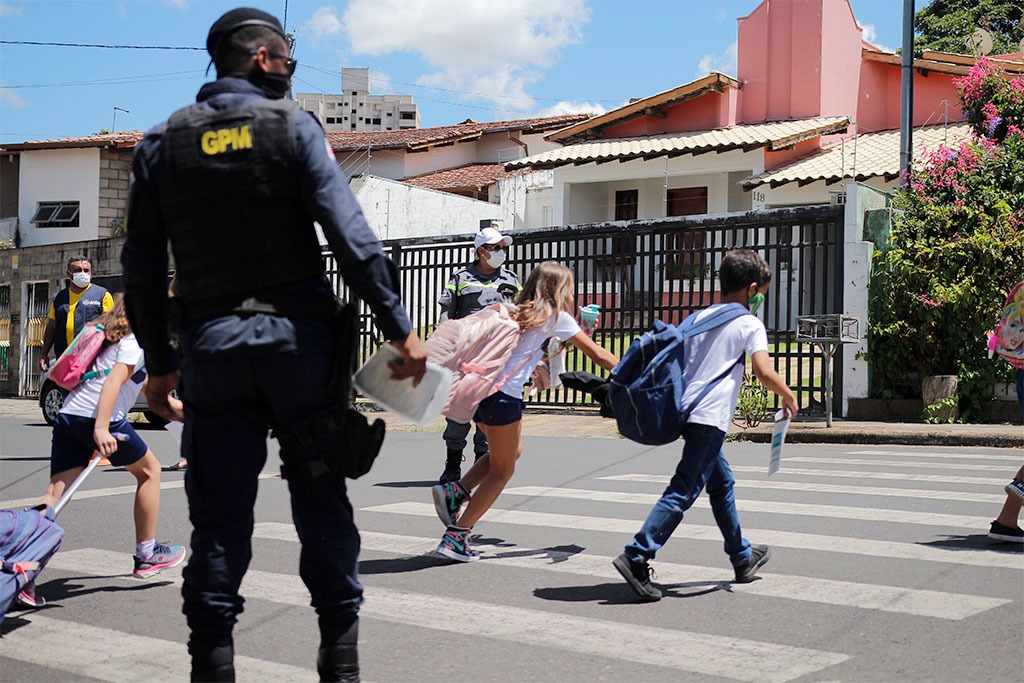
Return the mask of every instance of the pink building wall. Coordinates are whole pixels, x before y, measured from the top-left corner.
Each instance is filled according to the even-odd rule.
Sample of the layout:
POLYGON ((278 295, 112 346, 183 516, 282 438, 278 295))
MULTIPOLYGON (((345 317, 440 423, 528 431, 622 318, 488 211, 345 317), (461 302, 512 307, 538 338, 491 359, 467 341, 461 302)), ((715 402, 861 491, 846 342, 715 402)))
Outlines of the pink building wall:
POLYGON ((766 0, 749 15, 738 19, 738 79, 744 84, 741 101, 740 120, 744 123, 818 116, 853 115, 857 102, 857 90, 862 42, 861 33, 847 0, 766 0))
POLYGON ((691 100, 685 101, 666 110, 664 118, 648 115, 610 126, 602 132, 602 138, 616 138, 653 135, 664 133, 727 127, 735 124, 738 99, 738 91, 733 88, 727 88, 721 93, 712 92, 691 100))

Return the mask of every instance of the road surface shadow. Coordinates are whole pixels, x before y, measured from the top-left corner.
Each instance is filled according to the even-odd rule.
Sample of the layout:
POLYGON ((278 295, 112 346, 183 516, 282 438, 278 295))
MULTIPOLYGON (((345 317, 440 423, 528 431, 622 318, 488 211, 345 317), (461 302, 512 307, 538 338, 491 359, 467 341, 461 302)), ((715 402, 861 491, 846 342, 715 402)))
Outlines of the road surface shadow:
POLYGON ((418 481, 396 482, 379 482, 373 485, 374 486, 396 488, 430 488, 437 484, 436 480, 432 480, 428 481, 418 481))
MULTIPOLYGON (((640 603, 639 597, 624 583, 618 582, 584 586, 538 588, 533 591, 534 596, 544 600, 566 602, 594 602, 601 605, 618 605, 640 603)), ((655 584, 662 590, 664 598, 694 598, 724 590, 731 592, 731 581, 717 582, 701 581, 670 584, 655 584)))
POLYGON ((967 534, 965 535, 948 535, 936 540, 917 543, 920 545, 957 551, 970 550, 989 552, 997 552, 1009 554, 1024 554, 1024 545, 990 539, 986 534, 967 534))

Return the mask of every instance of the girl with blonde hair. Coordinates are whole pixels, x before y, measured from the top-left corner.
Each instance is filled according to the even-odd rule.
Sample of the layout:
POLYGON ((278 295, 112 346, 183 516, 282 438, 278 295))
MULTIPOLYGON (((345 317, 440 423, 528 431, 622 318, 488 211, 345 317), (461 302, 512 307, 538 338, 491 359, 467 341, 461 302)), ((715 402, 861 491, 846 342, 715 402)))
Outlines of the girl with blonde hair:
POLYGON ((156 540, 155 533, 160 501, 160 463, 126 418, 146 380, 143 353, 132 331, 125 310, 122 294, 114 295, 114 307, 89 324, 103 325, 104 345, 90 367, 97 375, 80 383, 68 394, 54 424, 51 451, 51 479, 40 504, 54 505, 89 462, 97 450, 114 465, 123 467, 137 479, 134 507, 136 542, 133 558, 135 576, 145 578, 183 561, 186 552, 182 545, 169 546, 156 540))
POLYGON ((473 419, 485 431, 491 452, 478 460, 461 480, 435 486, 432 491, 438 516, 447 528, 435 553, 463 562, 479 560, 479 553, 470 547, 468 539, 473 527, 497 499, 512 476, 521 453, 521 428, 524 385, 543 356, 542 346, 547 338, 556 337, 574 345, 606 371, 618 364, 618 358, 598 345, 583 332, 574 318, 574 282, 572 272, 564 266, 553 262, 543 262, 531 272, 516 302, 519 310, 515 315, 521 331, 521 336, 499 377, 499 390, 482 401, 473 419), (468 502, 466 509, 460 513, 461 507, 468 502))

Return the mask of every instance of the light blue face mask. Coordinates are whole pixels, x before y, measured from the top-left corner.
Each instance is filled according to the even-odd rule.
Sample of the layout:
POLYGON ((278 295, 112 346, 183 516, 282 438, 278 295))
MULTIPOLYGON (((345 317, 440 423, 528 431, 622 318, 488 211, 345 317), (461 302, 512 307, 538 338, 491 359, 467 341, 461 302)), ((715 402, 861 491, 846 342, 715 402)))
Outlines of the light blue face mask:
POLYGON ((764 293, 758 292, 756 294, 748 299, 748 303, 751 314, 756 314, 765 299, 764 293))

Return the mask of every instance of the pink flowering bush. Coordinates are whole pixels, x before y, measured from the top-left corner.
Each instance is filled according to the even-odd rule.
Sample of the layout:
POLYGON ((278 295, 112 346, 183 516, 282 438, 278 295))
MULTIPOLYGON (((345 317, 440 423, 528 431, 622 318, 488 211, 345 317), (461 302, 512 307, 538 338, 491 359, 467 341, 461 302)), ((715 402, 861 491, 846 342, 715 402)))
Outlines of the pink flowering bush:
POLYGON ((1010 290, 1024 275, 1024 78, 1006 79, 983 58, 957 83, 966 118, 971 122, 976 137, 954 148, 940 147, 919 160, 906 185, 893 196, 893 225, 888 245, 875 255, 872 289, 872 312, 869 327, 874 395, 889 397, 919 397, 920 376, 953 373, 959 377, 960 411, 966 418, 990 397, 990 386, 995 379, 1009 376, 1009 367, 1001 361, 989 359, 985 350, 986 334, 998 320, 1001 304, 1010 290))

